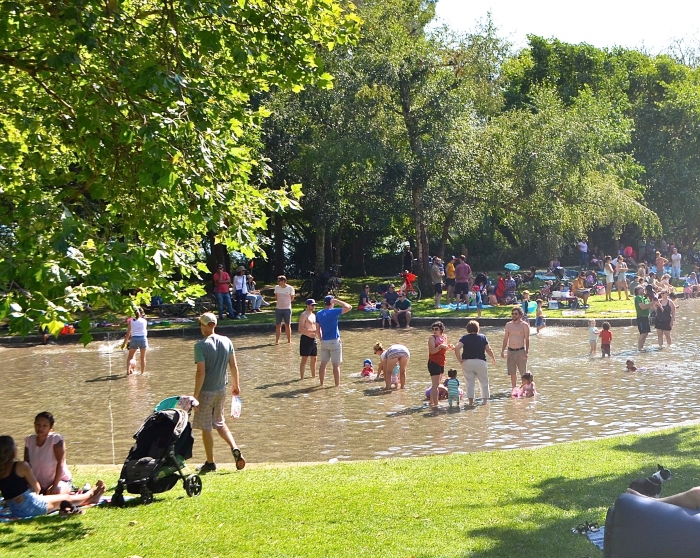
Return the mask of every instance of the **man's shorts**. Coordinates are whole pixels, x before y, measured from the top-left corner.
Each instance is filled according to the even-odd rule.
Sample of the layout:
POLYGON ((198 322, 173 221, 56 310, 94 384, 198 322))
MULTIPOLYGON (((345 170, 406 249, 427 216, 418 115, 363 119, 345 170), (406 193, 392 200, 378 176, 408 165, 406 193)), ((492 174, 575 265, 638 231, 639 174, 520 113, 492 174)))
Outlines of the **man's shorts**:
POLYGON ((330 361, 334 364, 342 363, 342 345, 340 339, 335 339, 326 341, 322 340, 321 343, 321 363, 330 361))
POLYGON ((443 284, 441 283, 438 283, 434 284, 434 290, 435 294, 441 294, 443 291, 443 284))
POLYGON ((453 278, 446 278, 445 281, 446 285, 449 286, 453 286, 456 284, 456 280, 453 278))
POLYGON ((288 326, 290 325, 291 321, 292 309, 276 309, 275 312, 276 325, 280 325, 283 321, 288 326))
POLYGON ((306 335, 301 335, 300 340, 300 356, 305 357, 317 357, 317 343, 315 338, 310 337, 306 335))
POLYGON ((469 284, 467 283, 456 283, 455 286, 454 292, 456 295, 467 294, 469 291, 469 284))
POLYGON ((226 388, 218 391, 212 392, 203 391, 198 395, 199 406, 194 413, 194 417, 192 421, 192 428, 201 430, 208 431, 221 428, 225 425, 224 418, 224 406, 226 398, 226 388))
POLYGON ((515 350, 507 349, 507 375, 515 375, 519 371, 521 375, 527 372, 527 352, 523 349, 515 350))
POLYGON ((651 330, 649 316, 641 317, 638 316, 637 319, 638 330, 640 334, 648 334, 651 330))
POLYGON ((148 344, 147 337, 143 336, 131 336, 129 342, 129 349, 148 349, 148 344))

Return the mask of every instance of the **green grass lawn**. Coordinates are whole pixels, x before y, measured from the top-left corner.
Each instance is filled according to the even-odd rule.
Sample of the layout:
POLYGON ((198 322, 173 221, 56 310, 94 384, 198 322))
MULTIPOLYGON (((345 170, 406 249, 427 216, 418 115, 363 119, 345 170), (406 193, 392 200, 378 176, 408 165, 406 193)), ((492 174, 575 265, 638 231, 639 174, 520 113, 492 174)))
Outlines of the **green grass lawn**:
MULTIPOLYGON (((205 476, 203 493, 198 497, 188 499, 180 485, 159 496, 151 506, 131 505, 122 509, 98 508, 70 518, 51 517, 0 525, 0 552, 1 556, 124 557, 229 557, 357 557, 430 557, 531 558, 602 557, 602 553, 582 536, 570 534, 570 528, 586 520, 604 522, 606 510, 636 476, 648 476, 660 462, 673 471, 673 479, 664 485, 663 494, 675 493, 699 484, 700 468, 695 454, 700 437, 698 427, 690 426, 641 435, 577 442, 535 449, 317 465, 251 467, 243 471, 225 470, 205 476)), ((114 485, 119 467, 81 466, 75 468, 77 485, 101 475, 109 485, 114 485)))

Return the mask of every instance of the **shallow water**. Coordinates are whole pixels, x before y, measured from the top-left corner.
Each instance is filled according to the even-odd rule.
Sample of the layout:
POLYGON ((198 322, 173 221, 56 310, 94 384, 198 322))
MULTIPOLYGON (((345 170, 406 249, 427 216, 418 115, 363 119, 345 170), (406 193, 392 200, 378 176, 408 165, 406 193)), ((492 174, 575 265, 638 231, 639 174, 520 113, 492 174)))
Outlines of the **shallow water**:
MULTIPOLYGON (((548 328, 531 340, 530 366, 540 394, 534 399, 510 399, 504 359, 499 359, 503 328, 483 328, 497 356, 497 365, 489 367, 493 400, 487 405, 468 410, 448 411, 446 402, 436 415, 425 408, 424 393, 430 382, 426 367, 428 330, 348 330, 341 333, 344 350, 340 389, 334 389, 329 365, 330 385, 320 389, 317 379, 299 379, 298 335, 294 335, 291 345, 273 345, 274 333, 237 335, 233 339, 241 372, 243 411, 241 419, 227 421, 249 462, 352 460, 528 447, 630 432, 700 419, 700 384, 696 379, 699 351, 695 338, 700 318, 700 300, 679 301, 673 348, 658 351, 654 329, 647 342, 648 352, 636 353, 636 327, 613 328, 612 359, 590 358, 587 328, 548 328), (374 341, 406 343, 412 353, 406 389, 385 393, 379 384, 357 377, 365 357, 374 359, 371 350, 374 341), (630 374, 623 370, 628 357, 649 370, 630 374)), ((90 344, 87 348, 57 345, 0 349, 0 366, 4 395, 0 432, 12 434, 18 442, 32 431, 33 417, 38 411, 49 410, 57 417, 56 430, 66 438, 69 463, 122 463, 133 441, 131 437, 159 400, 172 395, 191 394, 194 386, 193 340, 151 338, 146 375, 125 376, 125 355, 115 341, 90 344)), ((226 445, 216 437, 215 454, 221 462, 231 461, 226 445)), ((196 433, 194 462, 203 460, 202 442, 196 433)), ((448 341, 455 343, 465 330, 447 328, 448 341)), ((457 367, 457 360, 449 353, 447 367, 457 367)))

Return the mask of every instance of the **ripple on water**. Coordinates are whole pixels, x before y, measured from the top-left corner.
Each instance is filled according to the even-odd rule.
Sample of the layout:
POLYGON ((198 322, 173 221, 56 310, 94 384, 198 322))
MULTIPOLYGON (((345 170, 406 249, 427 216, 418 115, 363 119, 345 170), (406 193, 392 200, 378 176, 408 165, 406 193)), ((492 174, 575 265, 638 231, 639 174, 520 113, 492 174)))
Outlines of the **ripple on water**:
MULTIPOLYGON (((341 389, 318 387, 318 379, 299 380, 297 346, 266 344, 271 334, 249 334, 232 336, 241 372, 243 415, 229 424, 248 461, 318 461, 378 458, 523 447, 640 431, 700 419, 700 388, 695 376, 700 349, 691 333, 700 319, 700 305, 681 303, 677 314, 684 326, 674 332, 674 347, 660 351, 649 341, 650 350, 640 353, 634 350, 637 336, 636 327, 614 328, 612 359, 589 358, 586 328, 549 328, 532 340, 529 365, 541 394, 534 400, 511 399, 503 359, 489 369, 493 399, 488 405, 466 410, 430 412, 423 397, 429 382, 426 366, 428 331, 417 328, 409 331, 342 331, 344 355, 341 389), (405 343, 413 353, 406 389, 386 392, 378 385, 356 376, 375 341, 405 343), (643 372, 625 373, 625 362, 630 357, 643 372)), ((6 405, 3 415, 3 429, 20 439, 31 432, 35 413, 48 409, 57 417, 56 429, 65 436, 70 463, 122 463, 133 441, 131 437, 158 401, 170 395, 191 393, 194 382, 193 340, 151 339, 146 376, 124 376, 126 354, 119 349, 120 339, 87 346, 44 346, 0 351, 0 361, 6 405), (26 405, 28 369, 35 376, 31 407, 26 405)), ((482 328, 494 347, 501 345, 502 328, 482 328)), ((448 339, 454 342, 464 333, 462 328, 448 328, 448 339)), ((217 438, 214 455, 229 455, 224 443, 217 438)), ((194 459, 203 459, 201 443, 197 435, 194 459)), ((448 365, 457 367, 453 356, 448 354, 448 365)))

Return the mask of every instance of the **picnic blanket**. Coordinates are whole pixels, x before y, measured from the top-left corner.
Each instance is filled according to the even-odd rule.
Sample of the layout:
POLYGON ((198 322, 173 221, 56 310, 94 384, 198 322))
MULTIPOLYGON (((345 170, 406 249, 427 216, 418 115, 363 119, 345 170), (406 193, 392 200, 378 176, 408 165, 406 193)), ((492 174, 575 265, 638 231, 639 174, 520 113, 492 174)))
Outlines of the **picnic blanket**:
MULTIPOLYGON (((448 305, 442 304, 439 306, 444 309, 456 310, 458 309, 456 304, 452 303, 448 305)), ((464 304, 460 304, 459 309, 472 309, 476 310, 477 309, 476 305, 466 306, 464 304)), ((487 308, 491 308, 494 306, 484 304, 483 306, 482 304, 482 309, 487 308)))
MULTIPOLYGON (((0 523, 5 523, 20 520, 33 519, 32 517, 28 518, 22 518, 13 516, 10 511, 9 507, 4 506, 4 500, 0 499, 0 523)), ((81 509, 86 509, 91 507, 103 505, 111 503, 111 497, 102 496, 100 500, 97 504, 92 504, 81 506, 81 509)), ((56 511, 48 515, 56 515, 60 512, 56 511)), ((43 517, 42 515, 37 517, 43 517)))
POLYGON ((591 542, 601 550, 604 550, 604 532, 605 528, 603 525, 599 530, 594 532, 592 531, 587 532, 586 536, 590 542, 591 542))

